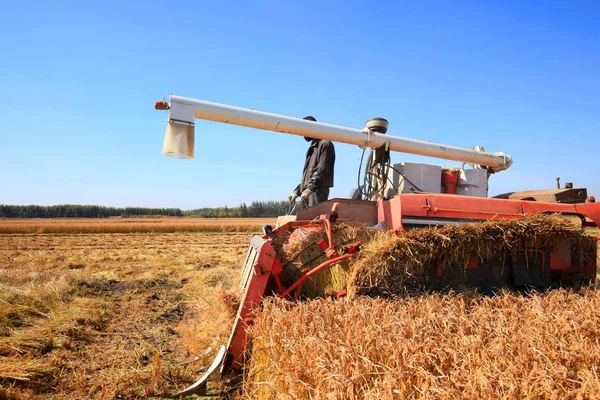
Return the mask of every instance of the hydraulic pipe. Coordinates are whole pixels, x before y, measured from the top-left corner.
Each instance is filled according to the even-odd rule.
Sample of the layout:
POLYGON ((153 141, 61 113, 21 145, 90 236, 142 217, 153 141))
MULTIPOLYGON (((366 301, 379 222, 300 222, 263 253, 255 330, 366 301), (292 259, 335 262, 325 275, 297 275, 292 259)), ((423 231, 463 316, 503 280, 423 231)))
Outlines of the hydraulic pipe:
MULTIPOLYGON (((495 171, 500 171, 509 168, 512 163, 512 159, 504 153, 490 153, 482 151, 455 147, 435 143, 372 132, 366 129, 363 130, 318 122, 308 121, 303 119, 193 99, 179 96, 171 95, 169 105, 169 122, 193 127, 195 118, 278 132, 339 142, 365 147, 377 148, 387 144, 389 150, 486 166, 495 171)), ((166 106, 164 102, 158 102, 156 106, 160 103, 166 106)))

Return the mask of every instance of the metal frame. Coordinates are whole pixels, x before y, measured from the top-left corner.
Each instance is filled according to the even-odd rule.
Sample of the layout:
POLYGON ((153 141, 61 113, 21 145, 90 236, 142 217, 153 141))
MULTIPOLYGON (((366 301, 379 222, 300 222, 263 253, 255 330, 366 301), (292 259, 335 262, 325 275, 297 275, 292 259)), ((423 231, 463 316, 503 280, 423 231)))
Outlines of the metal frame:
POLYGON ((389 200, 379 200, 378 205, 378 224, 385 222, 386 228, 398 231, 405 231, 404 222, 407 219, 421 218, 425 223, 429 220, 434 221, 461 222, 468 222, 488 220, 520 218, 526 215, 559 213, 565 215, 574 215, 582 219, 583 226, 595 226, 600 227, 600 203, 569 204, 549 203, 530 201, 472 197, 468 196, 429 193, 425 194, 417 193, 413 194, 400 194, 389 200), (591 221, 585 220, 587 216, 591 221))

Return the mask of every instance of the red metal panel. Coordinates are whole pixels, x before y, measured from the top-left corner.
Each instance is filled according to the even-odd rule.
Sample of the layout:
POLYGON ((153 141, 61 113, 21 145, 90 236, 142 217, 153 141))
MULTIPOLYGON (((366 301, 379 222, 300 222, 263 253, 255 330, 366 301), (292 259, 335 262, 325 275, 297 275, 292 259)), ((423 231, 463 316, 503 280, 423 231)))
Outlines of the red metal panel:
POLYGON ((357 200, 353 200, 338 198, 334 198, 318 204, 312 207, 303 209, 297 212, 297 220, 312 220, 324 214, 330 213, 333 205, 336 203, 340 203, 339 212, 339 219, 363 222, 374 226, 377 222, 377 206, 375 201, 357 200))
POLYGON ((561 270, 566 271, 571 268, 571 244, 567 241, 561 240, 563 241, 556 241, 556 243, 554 251, 550 252, 550 270, 561 270))
POLYGON ((587 216, 598 226, 600 226, 600 203, 572 204, 562 204, 503 199, 483 198, 446 194, 401 194, 389 200, 379 202, 379 222, 386 221, 388 229, 403 230, 402 217, 432 217, 444 219, 481 220, 519 218, 526 214, 560 213, 565 214, 587 216))
POLYGON ((474 269, 479 268, 480 262, 479 258, 475 257, 471 257, 467 262, 466 267, 468 269, 474 269))
POLYGON ((600 228, 600 203, 587 203, 583 204, 578 204, 574 206, 578 214, 584 215, 591 219, 598 228, 600 228))
POLYGON ((402 197, 406 195, 398 195, 393 198, 389 200, 380 200, 378 203, 378 223, 386 222, 386 228, 394 230, 403 230, 402 223, 402 217, 404 213, 402 202, 402 197))
POLYGON ((254 310, 260 306, 264 296, 271 273, 272 269, 281 269, 280 260, 276 257, 276 253, 269 242, 265 242, 260 248, 257 260, 253 266, 248 286, 241 304, 228 347, 228 361, 232 370, 240 370, 243 365, 243 357, 246 347, 248 338, 246 330, 248 325, 252 324, 254 317, 254 310))

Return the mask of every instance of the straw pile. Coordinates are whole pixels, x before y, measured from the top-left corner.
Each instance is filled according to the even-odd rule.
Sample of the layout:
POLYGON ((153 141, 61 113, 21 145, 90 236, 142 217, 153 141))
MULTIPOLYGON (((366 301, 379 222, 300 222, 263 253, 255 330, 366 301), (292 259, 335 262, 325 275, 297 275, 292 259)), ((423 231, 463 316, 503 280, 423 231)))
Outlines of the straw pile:
MULTIPOLYGON (((554 241, 559 240, 567 241, 580 250, 573 261, 580 264, 585 262, 585 256, 596 254, 596 243, 586 237, 580 223, 558 215, 535 215, 511 220, 502 220, 460 225, 448 225, 438 228, 429 228, 413 230, 404 235, 396 235, 392 232, 382 231, 361 250, 359 257, 352 263, 352 271, 348 281, 350 294, 393 295, 420 285, 426 268, 441 260, 444 269, 455 268, 465 269, 469 259, 476 259, 483 263, 498 261, 515 260, 521 256, 527 256, 536 245, 552 248, 554 241)), ((520 268, 527 268, 530 261, 525 257, 525 264, 520 268)))
MULTIPOLYGON (((304 284, 302 294, 308 298, 323 297, 347 287, 350 296, 360 294, 382 296, 394 296, 409 290, 419 290, 423 285, 426 268, 432 268, 440 259, 445 269, 452 268, 464 269, 471 258, 483 262, 501 262, 526 255, 536 244, 551 247, 556 239, 565 240, 580 248, 579 257, 595 254, 595 244, 585 238, 581 225, 559 215, 536 215, 510 220, 502 220, 460 225, 448 225, 438 228, 415 229, 398 236, 392 231, 370 229, 366 227, 342 224, 334 228, 333 237, 335 248, 339 251, 346 245, 356 241, 362 241, 364 245, 359 254, 351 259, 318 273, 304 284)), ((290 284, 299 278, 303 269, 311 269, 327 260, 324 252, 316 242, 320 239, 327 239, 324 229, 318 225, 310 225, 274 239, 274 246, 283 260, 286 284, 290 284)), ((525 256, 525 268, 529 262, 525 256)))
POLYGON ((574 292, 560 289, 543 294, 527 295, 506 292, 494 297, 486 297, 475 294, 436 294, 390 300, 358 297, 351 301, 314 300, 291 307, 279 299, 268 301, 252 327, 253 343, 252 358, 247 370, 243 398, 254 399, 409 399, 420 398, 443 399, 471 399, 492 398, 515 399, 600 399, 600 289, 590 289, 574 292))

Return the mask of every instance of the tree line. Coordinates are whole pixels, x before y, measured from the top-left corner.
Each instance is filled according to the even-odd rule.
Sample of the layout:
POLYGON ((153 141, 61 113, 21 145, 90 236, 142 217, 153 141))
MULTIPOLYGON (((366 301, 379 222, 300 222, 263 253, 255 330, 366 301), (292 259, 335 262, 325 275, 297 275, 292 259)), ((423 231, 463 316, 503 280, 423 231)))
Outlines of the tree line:
POLYGON ((202 208, 189 210, 183 212, 183 215, 190 216, 197 216, 210 218, 233 217, 243 218, 246 217, 275 217, 287 214, 290 206, 290 203, 286 201, 254 201, 249 205, 243 203, 237 207, 232 207, 202 208))
POLYGON ((96 218, 119 217, 148 216, 193 216, 209 218, 242 217, 275 217, 286 214, 290 203, 283 201, 253 201, 249 206, 244 203, 237 207, 228 207, 202 208, 190 210, 182 210, 178 208, 119 207, 109 207, 94 205, 56 205, 50 206, 28 205, 0 205, 0 218, 96 218))

